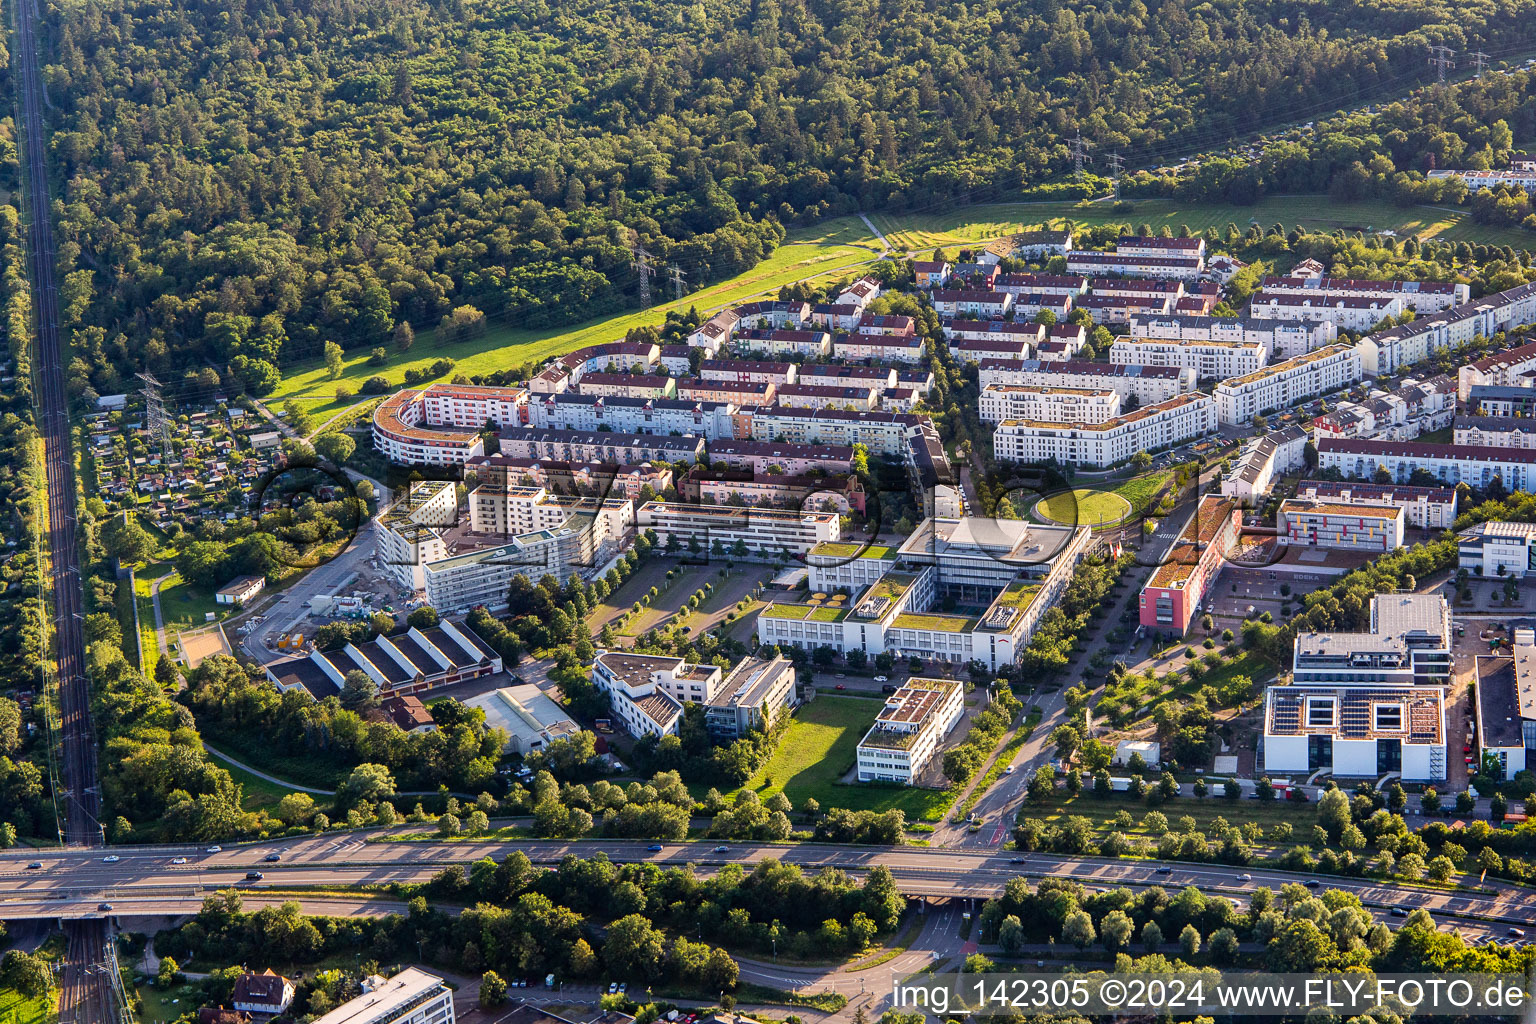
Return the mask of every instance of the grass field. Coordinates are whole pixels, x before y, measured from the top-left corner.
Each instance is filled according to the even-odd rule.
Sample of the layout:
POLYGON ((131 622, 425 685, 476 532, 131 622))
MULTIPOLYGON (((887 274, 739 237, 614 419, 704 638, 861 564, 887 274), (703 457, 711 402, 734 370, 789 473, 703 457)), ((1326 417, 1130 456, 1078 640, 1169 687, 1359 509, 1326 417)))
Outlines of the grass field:
POLYGON ((1037 512, 1055 522, 1064 524, 1093 526, 1114 525, 1133 512, 1131 503, 1116 493, 1086 489, 1077 489, 1070 491, 1063 491, 1043 499, 1037 504, 1037 512))
POLYGON ((872 215, 871 219, 895 248, 926 253, 937 247, 954 248, 1041 226, 1059 226, 1064 219, 1079 225, 1147 222, 1156 230, 1165 225, 1177 230, 1182 224, 1197 232, 1209 227, 1224 229, 1229 222, 1244 230, 1252 220, 1266 228, 1277 221, 1289 228, 1299 224, 1311 229, 1390 230, 1424 239, 1433 238, 1452 241, 1480 241, 1528 248, 1536 243, 1536 235, 1517 229, 1500 229, 1475 224, 1464 211, 1429 207, 1400 208, 1385 202, 1334 203, 1325 196, 1270 197, 1250 206, 1208 205, 1153 199, 1135 201, 1131 212, 1115 213, 1109 203, 1028 203, 975 205, 941 213, 872 215))
POLYGON ((856 761, 856 746, 882 707, 881 702, 858 698, 821 695, 798 711, 771 761, 747 782, 747 788, 756 789, 764 799, 782 790, 798 810, 806 799, 815 798, 824 809, 835 807, 882 812, 897 807, 905 812, 909 820, 939 821, 954 799, 956 791, 841 784, 840 778, 856 761))
POLYGON ((28 997, 13 989, 0 987, 0 1020, 7 1024, 48 1024, 58 1019, 50 996, 28 997))
POLYGON ((792 233, 774 254, 744 273, 685 296, 681 301, 661 303, 651 308, 570 327, 527 331, 513 322, 494 324, 482 338, 440 346, 434 343, 434 332, 422 331, 408 356, 396 355, 386 368, 369 366, 367 350, 354 350, 340 379, 331 381, 321 360, 314 360, 289 368, 271 401, 293 398, 315 401, 306 409, 323 417, 345 408, 348 403, 335 403, 334 394, 337 384, 346 384, 354 393, 369 377, 382 376, 398 386, 407 367, 420 369, 443 357, 455 360, 454 374, 476 375, 547 358, 593 344, 621 340, 629 328, 660 324, 668 311, 696 307, 702 314, 727 305, 776 294, 781 286, 808 278, 826 278, 849 275, 859 266, 877 258, 879 243, 856 217, 844 217, 792 233))
MULTIPOLYGON (((246 811, 268 810, 272 812, 283 797, 289 795, 293 790, 268 781, 245 770, 215 758, 213 762, 229 771, 233 781, 243 787, 242 809, 246 811)), ((325 805, 326 797, 315 795, 318 804, 325 805)))

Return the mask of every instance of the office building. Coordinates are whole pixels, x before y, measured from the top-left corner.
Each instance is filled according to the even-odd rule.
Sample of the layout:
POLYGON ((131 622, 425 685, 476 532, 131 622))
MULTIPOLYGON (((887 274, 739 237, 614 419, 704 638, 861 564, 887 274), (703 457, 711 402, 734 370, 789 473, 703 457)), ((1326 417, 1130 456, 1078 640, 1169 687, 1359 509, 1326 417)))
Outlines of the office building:
POLYGON ((456 486, 453 481, 429 481, 410 482, 394 501, 377 516, 377 544, 379 559, 385 571, 404 589, 418 592, 425 587, 423 568, 426 563, 445 557, 448 552, 446 537, 450 529, 459 523, 456 486))
POLYGON ((1536 523, 1504 521, 1487 521, 1470 527, 1458 536, 1459 568, 1468 570, 1473 575, 1494 578, 1508 576, 1520 578, 1536 573, 1536 523))
POLYGON ((452 992, 440 978, 415 968, 407 968, 389 979, 373 976, 363 980, 363 993, 315 1019, 313 1024, 453 1024, 456 1020, 452 992))
POLYGON ((1479 655, 1475 661, 1476 685, 1473 693, 1476 706, 1476 763, 1480 768, 1491 755, 1500 765, 1499 781, 1508 781, 1533 763, 1530 751, 1536 748, 1536 645, 1515 643, 1509 655, 1479 655))
POLYGON ((718 666, 690 664, 678 657, 642 655, 616 651, 599 651, 592 667, 591 681, 609 697, 614 711, 627 732, 638 738, 648 735, 664 736, 677 733, 685 703, 704 706, 706 728, 720 739, 734 739, 755 728, 764 727, 795 702, 795 671, 787 659, 746 658, 727 675, 718 666))
POLYGON ((876 720, 857 746, 858 779, 862 782, 877 781, 914 785, 939 751, 944 738, 964 713, 964 688, 958 681, 913 677, 888 696, 876 720))
POLYGON ((1449 606, 1440 594, 1385 593, 1372 596, 1367 632, 1303 632, 1294 639, 1293 678, 1296 684, 1442 685, 1448 682, 1451 670, 1451 624, 1449 606))
POLYGON ((1344 683, 1272 686, 1267 690, 1264 713, 1263 770, 1270 775, 1291 774, 1298 782, 1318 771, 1339 777, 1378 779, 1396 773, 1406 782, 1438 782, 1447 779, 1446 691, 1440 686, 1378 686, 1344 683))
POLYGON ((1147 629, 1182 635, 1189 629, 1239 537, 1241 516, 1236 500, 1205 494, 1164 560, 1153 573, 1139 596, 1139 623, 1147 629))

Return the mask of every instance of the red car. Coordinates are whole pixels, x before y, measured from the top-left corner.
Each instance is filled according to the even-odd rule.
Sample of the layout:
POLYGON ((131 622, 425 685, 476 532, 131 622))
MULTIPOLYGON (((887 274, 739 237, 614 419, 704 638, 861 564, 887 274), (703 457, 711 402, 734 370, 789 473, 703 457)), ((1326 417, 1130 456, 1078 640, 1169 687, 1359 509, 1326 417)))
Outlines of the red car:
POLYGON ((837 691, 842 691, 846 689, 844 684, 839 683, 834 686, 837 691))

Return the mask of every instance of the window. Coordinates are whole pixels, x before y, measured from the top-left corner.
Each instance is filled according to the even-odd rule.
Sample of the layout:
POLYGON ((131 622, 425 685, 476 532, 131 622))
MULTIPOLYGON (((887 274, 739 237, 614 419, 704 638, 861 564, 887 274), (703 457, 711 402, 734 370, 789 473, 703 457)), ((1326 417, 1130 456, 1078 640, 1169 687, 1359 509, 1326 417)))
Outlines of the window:
POLYGON ((1403 727, 1401 705, 1393 704, 1376 704, 1374 708, 1374 726, 1377 731, 1401 731, 1403 727))
POLYGON ((1309 698, 1307 704, 1307 723, 1309 727, 1333 727, 1335 720, 1335 700, 1331 698, 1309 698))

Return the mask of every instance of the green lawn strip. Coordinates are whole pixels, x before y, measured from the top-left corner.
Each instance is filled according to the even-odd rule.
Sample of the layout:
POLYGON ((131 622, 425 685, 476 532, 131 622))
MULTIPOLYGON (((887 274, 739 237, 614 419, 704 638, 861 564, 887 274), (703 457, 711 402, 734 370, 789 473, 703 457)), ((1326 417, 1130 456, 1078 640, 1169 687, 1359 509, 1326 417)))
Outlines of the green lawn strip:
MULTIPOLYGON (((845 784, 839 780, 855 763, 857 745, 881 709, 880 702, 844 696, 821 695, 797 711, 773 758, 745 784, 764 798, 783 791, 797 809, 809 798, 815 798, 824 810, 836 807, 880 812, 900 808, 910 820, 939 821, 958 795, 957 789, 938 790, 877 784, 845 784)), ((700 786, 694 796, 701 797, 708 787, 700 786)))
POLYGON ((161 610, 169 637, 183 630, 200 627, 225 616, 231 606, 218 604, 214 594, 194 588, 177 574, 161 587, 160 596, 161 610), (215 616, 213 621, 205 618, 209 612, 215 616))
POLYGON ((1265 838, 1255 846, 1283 850, 1294 845, 1311 845, 1311 826, 1316 823, 1316 804, 1300 804, 1283 801, 1230 800, 1219 797, 1193 798, 1186 783, 1184 795, 1167 801, 1154 808, 1147 807, 1144 802, 1121 793, 1099 798, 1088 791, 1089 781, 1084 779, 1085 791, 1075 797, 1060 791, 1043 805, 1028 801, 1020 807, 1019 817, 1060 825, 1069 816, 1083 816, 1089 819, 1100 839, 1113 832, 1151 840, 1155 844, 1157 838, 1140 824, 1150 810, 1157 810, 1166 816, 1171 831, 1182 831, 1178 820, 1187 815, 1194 819, 1198 830, 1206 832, 1218 816, 1239 827, 1248 822, 1256 822, 1265 829, 1265 838), (1268 838, 1270 827, 1282 823, 1291 824, 1293 831, 1291 838, 1283 842, 1268 838), (1122 828, 1112 821, 1120 810, 1127 810, 1133 818, 1132 828, 1122 828))
POLYGON ((938 246, 954 247, 1067 220, 1082 226, 1149 223, 1155 232, 1165 225, 1174 230, 1186 225, 1197 234, 1209 226, 1223 231, 1230 222, 1245 232, 1251 221, 1265 228, 1278 221, 1288 229, 1300 225, 1310 230, 1392 230, 1421 238, 1528 247, 1530 234, 1514 227, 1505 229, 1476 224, 1467 211, 1418 206, 1403 209, 1385 201, 1335 202, 1323 195, 1270 197, 1248 206, 1180 202, 1168 199, 1133 200, 1132 210, 1116 213, 1109 203, 1080 204, 1069 202, 981 204, 940 213, 877 215, 873 218, 894 247, 927 252, 938 246))
POLYGON ((908 920, 898 933, 889 941, 881 952, 870 958, 853 962, 843 968, 844 972, 855 972, 878 966, 907 951, 920 934, 926 919, 924 915, 913 913, 908 915, 908 920))
POLYGON ((479 338, 442 345, 435 344, 435 331, 422 330, 409 355, 394 353, 386 367, 370 366, 368 345, 353 350, 339 379, 331 379, 321 360, 311 360, 290 367, 269 402, 279 403, 288 398, 310 399, 320 403, 307 409, 318 416, 330 416, 355 401, 335 402, 335 387, 345 385, 355 393, 363 382, 377 375, 399 387, 408 368, 423 369, 442 358, 455 360, 453 374, 480 375, 531 361, 540 361, 590 345, 621 340, 630 328, 661 325, 667 312, 697 308, 701 313, 760 297, 776 295, 781 286, 806 278, 852 276, 878 255, 878 244, 856 218, 842 218, 791 234, 783 246, 748 271, 672 302, 574 326, 536 330, 497 325, 479 338))
POLYGON ((1144 512, 1171 480, 1173 476, 1172 470, 1135 477, 1117 486, 1113 492, 1129 502, 1135 514, 1144 512))
POLYGON ((1081 488, 1052 495, 1040 501, 1040 512, 1054 522, 1075 525, 1099 526, 1116 524, 1133 512, 1133 506, 1127 499, 1112 491, 1101 491, 1081 488))
POLYGON ((140 630, 135 613, 136 594, 125 585, 118 585, 115 590, 114 599, 115 610, 122 636, 124 653, 130 664, 149 674, 153 667, 153 652, 148 650, 144 651, 144 660, 140 659, 140 630), (149 661, 148 665, 143 664, 143 660, 149 661))
POLYGON ((993 763, 963 803, 955 809, 952 818, 958 821, 963 820, 990 787, 1001 776, 1019 750, 1029 738, 1040 717, 1039 713, 1032 713, 1016 736, 1004 746, 993 763))
POLYGON ((1449 444, 1453 443, 1454 427, 1446 427, 1440 430, 1421 433, 1414 441, 1421 443, 1432 443, 1449 444))
MULTIPOLYGON (((242 809, 246 811, 268 810, 273 812, 282 798, 296 791, 269 781, 227 762, 214 759, 214 763, 228 770, 233 780, 243 787, 242 809)), ((317 802, 324 810, 325 798, 317 795, 317 802)))

